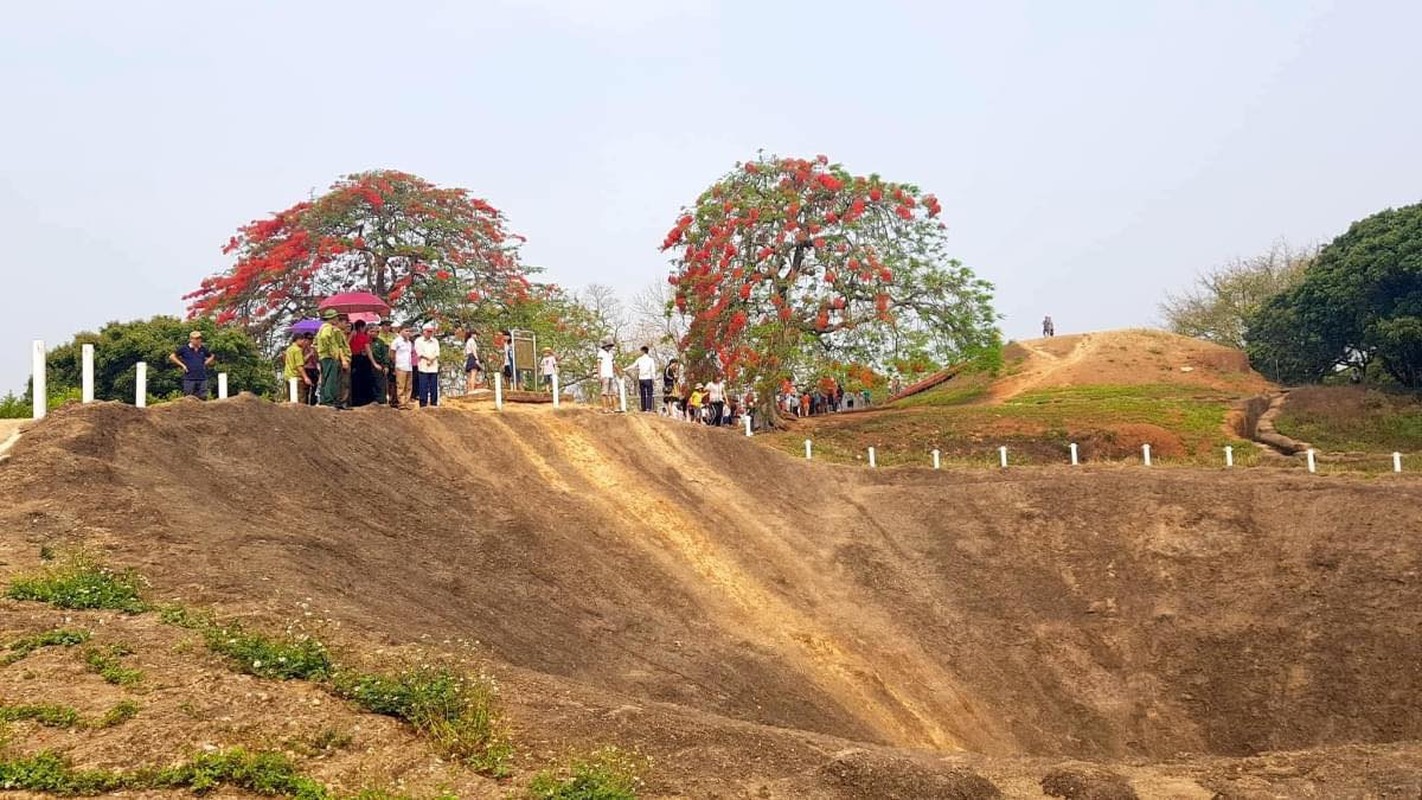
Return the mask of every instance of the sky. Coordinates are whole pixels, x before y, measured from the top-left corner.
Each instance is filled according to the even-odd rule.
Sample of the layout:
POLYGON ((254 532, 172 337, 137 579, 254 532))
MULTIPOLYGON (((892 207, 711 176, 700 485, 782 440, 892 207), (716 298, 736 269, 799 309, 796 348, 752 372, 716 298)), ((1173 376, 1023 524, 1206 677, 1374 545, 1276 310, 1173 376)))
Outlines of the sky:
POLYGON ((24 389, 33 338, 54 346, 108 321, 184 312, 182 295, 231 263, 219 251, 238 226, 321 192, 341 175, 382 167, 409 171, 441 185, 466 187, 505 212, 511 229, 528 237, 523 257, 569 288, 604 283, 628 296, 668 274, 658 246, 683 204, 757 150, 802 158, 824 153, 853 172, 913 183, 941 198, 953 253, 994 285, 1006 337, 1033 337, 1048 313, 1061 333, 1159 324, 1158 301, 1213 266, 1261 252, 1281 238, 1300 246, 1329 240, 1369 213, 1422 200, 1422 109, 1415 79, 1422 74, 1422 2, 1398 1, 984 2, 668 2, 664 0, 481 0, 477 2, 124 2, 0 2, 0 306, 8 323, 0 344, 0 392, 24 389))

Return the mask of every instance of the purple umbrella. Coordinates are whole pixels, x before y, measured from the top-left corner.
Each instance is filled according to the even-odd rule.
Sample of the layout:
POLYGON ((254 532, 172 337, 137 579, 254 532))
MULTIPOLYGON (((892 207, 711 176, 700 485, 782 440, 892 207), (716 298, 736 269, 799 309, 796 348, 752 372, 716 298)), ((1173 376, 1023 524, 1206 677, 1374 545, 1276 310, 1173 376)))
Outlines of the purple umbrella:
POLYGON ((290 333, 297 335, 303 335, 307 333, 314 333, 318 332, 323 322, 318 319, 305 319, 297 322, 290 326, 290 333))

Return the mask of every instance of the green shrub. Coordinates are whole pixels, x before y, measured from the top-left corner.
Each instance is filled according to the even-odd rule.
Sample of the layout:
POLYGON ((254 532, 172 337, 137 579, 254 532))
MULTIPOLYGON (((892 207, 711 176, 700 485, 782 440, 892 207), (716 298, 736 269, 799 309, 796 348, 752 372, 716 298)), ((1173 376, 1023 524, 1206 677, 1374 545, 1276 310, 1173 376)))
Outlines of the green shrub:
POLYGON ((100 565, 87 555, 75 554, 58 563, 47 565, 39 572, 15 578, 6 591, 6 597, 16 600, 44 602, 60 608, 76 610, 109 609, 135 614, 148 610, 141 598, 143 580, 132 569, 117 572, 100 565))
POLYGON ((508 775, 512 747, 502 727, 494 684, 485 678, 469 678, 445 668, 420 667, 393 675, 341 672, 334 679, 334 690, 367 711, 400 719, 431 738, 439 750, 490 776, 508 775))
POLYGON ((329 677, 332 671, 329 653, 322 643, 311 637, 277 638, 245 630, 238 622, 220 624, 212 623, 200 628, 206 644, 210 650, 228 657, 241 671, 261 677, 284 680, 293 679, 320 681, 329 677))
POLYGON ((96 795, 131 788, 133 776, 105 770, 76 770, 61 755, 45 751, 33 755, 10 758, 0 758, 0 790, 41 792, 64 796, 96 795))
POLYGON ((6 646, 7 653, 0 660, 0 666, 5 666, 17 662, 36 650, 47 647, 72 647, 86 642, 90 636, 88 631, 70 629, 56 629, 19 638, 6 646))
POLYGON ((537 774, 531 782, 528 791, 528 796, 537 800, 635 800, 641 781, 641 774, 645 768, 644 759, 614 747, 607 747, 585 758, 576 759, 559 774, 546 770, 537 774))
POLYGON ((96 722, 91 727, 99 729, 105 729, 117 726, 135 717, 139 710, 138 704, 130 700, 126 700, 119 703, 110 709, 96 722))
POLYGON ((80 726, 80 717, 78 711, 71 707, 53 704, 22 704, 10 706, 0 706, 0 721, 6 722, 32 721, 47 727, 68 729, 80 726))
POLYGON ((84 653, 84 659, 91 672, 97 673, 108 683, 125 687, 136 685, 144 678, 141 670, 125 667, 121 662, 121 656, 132 655, 132 650, 124 645, 111 645, 106 648, 87 648, 84 653))
POLYGON ((251 753, 240 748, 234 748, 229 750, 202 754, 185 764, 160 771, 153 777, 151 783, 156 788, 187 788, 200 795, 224 785, 262 795, 291 797, 300 800, 326 800, 332 795, 322 784, 300 773, 295 764, 285 755, 278 753, 251 753))

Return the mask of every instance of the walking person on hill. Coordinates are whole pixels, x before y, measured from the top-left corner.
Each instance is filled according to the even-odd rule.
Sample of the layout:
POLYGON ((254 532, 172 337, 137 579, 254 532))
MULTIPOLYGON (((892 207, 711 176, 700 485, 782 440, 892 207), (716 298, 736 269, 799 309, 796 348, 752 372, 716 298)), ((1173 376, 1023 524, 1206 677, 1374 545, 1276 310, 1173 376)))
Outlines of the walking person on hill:
POLYGON ((465 332, 464 347, 465 360, 464 365, 464 370, 466 378, 465 389, 466 394, 472 393, 480 381, 483 371, 483 366, 480 360, 477 339, 477 331, 471 328, 465 332))
POLYGON ((183 394, 205 400, 208 396, 207 385, 207 368, 215 362, 215 357, 204 344, 202 331, 193 330, 190 334, 188 343, 170 354, 169 361, 183 370, 182 385, 183 394))
POLYGON ((392 404, 397 409, 409 409, 414 362, 414 349, 412 330, 407 328, 401 331, 391 343, 392 364, 394 372, 394 388, 392 404))
POLYGON ((613 352, 614 342, 609 339, 603 339, 598 354, 598 376, 601 394, 602 413, 613 413, 615 408, 615 399, 617 394, 616 377, 613 352))
POLYGON ((319 398, 320 405, 334 407, 345 407, 340 398, 341 374, 350 368, 351 351, 344 332, 338 325, 339 314, 333 309, 327 309, 321 313, 322 325, 315 338, 315 347, 320 367, 319 398))
POLYGON ((639 356, 634 361, 630 369, 635 372, 638 381, 639 401, 640 412, 649 413, 654 412, 654 387, 658 371, 655 359, 650 355, 648 346, 641 346, 639 356))
POLYGON ((550 393, 554 391, 554 378, 558 373, 558 361, 551 346, 543 349, 543 356, 541 360, 540 367, 541 379, 544 386, 550 393))
POLYGON ((1055 333, 1054 323, 1050 315, 1044 317, 1042 324, 1042 337, 1054 337, 1055 333))
POLYGON ((713 380, 705 385, 706 397, 706 402, 709 407, 709 425, 719 426, 725 423, 726 391, 723 378, 717 375, 713 380))
POLYGON ((662 371, 663 397, 664 413, 669 416, 676 416, 676 397, 675 392, 679 374, 679 360, 672 357, 662 371))
POLYGON ((434 338, 435 326, 432 322, 426 322, 422 327, 422 336, 414 342, 414 349, 417 360, 416 378, 418 385, 417 391, 419 407, 438 406, 439 395, 439 368, 440 342, 434 338))

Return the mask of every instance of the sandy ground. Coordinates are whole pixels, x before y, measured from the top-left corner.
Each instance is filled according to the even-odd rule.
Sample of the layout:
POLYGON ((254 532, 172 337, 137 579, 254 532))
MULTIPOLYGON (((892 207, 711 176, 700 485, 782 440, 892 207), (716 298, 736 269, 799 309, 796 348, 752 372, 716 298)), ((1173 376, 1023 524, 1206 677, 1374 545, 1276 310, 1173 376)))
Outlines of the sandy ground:
MULTIPOLYGON (((1422 483, 1408 478, 1350 482, 1256 470, 1243 474, 1091 468, 1000 473, 858 469, 804 463, 727 432, 645 417, 512 406, 507 410, 335 411, 239 399, 219 405, 184 402, 144 411, 114 404, 62 409, 24 436, 0 471, 3 573, 36 566, 39 546, 84 543, 151 577, 155 593, 282 624, 314 608, 356 653, 463 642, 502 681, 522 750, 530 761, 610 740, 641 748, 657 760, 652 797, 1040 797, 1040 780, 1061 768, 1088 782, 1109 771, 1147 797, 1418 797, 1422 779, 1422 483)), ((123 743, 94 734, 65 745, 87 761, 119 757, 144 731, 137 718, 123 743)), ((419 754, 372 745, 370 763, 408 764, 419 754)), ((0 606, 7 631, 36 624, 18 603, 0 606)), ((245 716, 255 738, 293 711, 245 716)), ((67 692, 58 678, 25 685, 67 692)), ((155 709, 147 725, 179 724, 155 709)), ((198 682, 174 664, 177 684, 198 682)))

